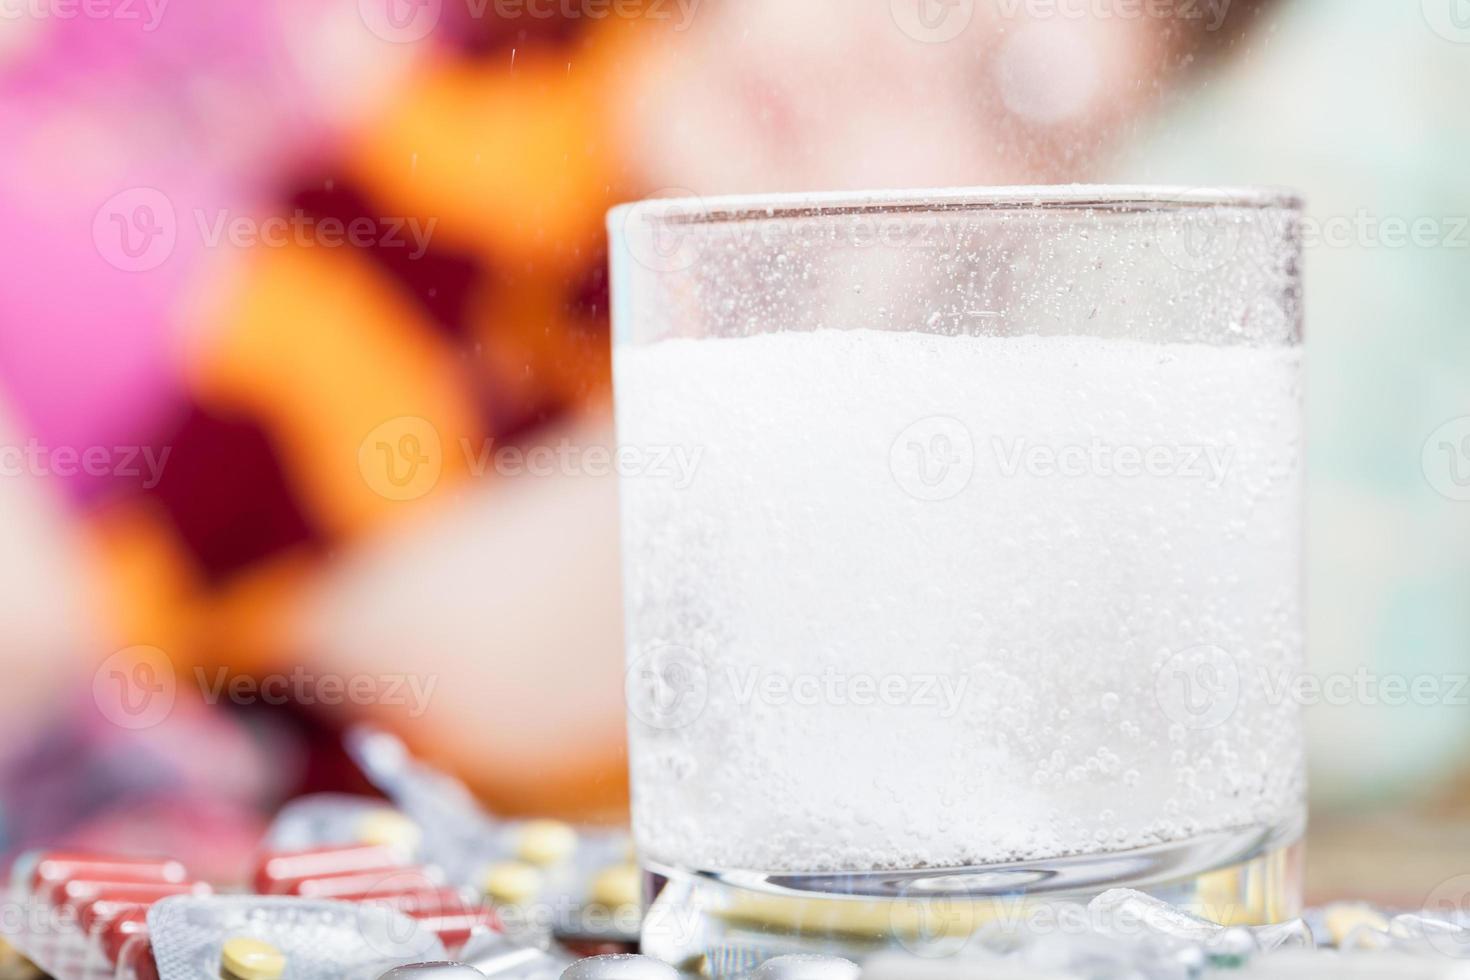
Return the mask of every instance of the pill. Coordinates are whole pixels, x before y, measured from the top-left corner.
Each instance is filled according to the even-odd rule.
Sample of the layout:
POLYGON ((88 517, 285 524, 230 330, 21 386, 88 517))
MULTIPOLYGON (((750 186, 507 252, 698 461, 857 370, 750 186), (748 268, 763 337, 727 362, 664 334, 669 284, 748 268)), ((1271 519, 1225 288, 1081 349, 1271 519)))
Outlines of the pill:
POLYGON ((279 980, 285 971, 286 955, 271 944, 250 937, 235 936, 226 940, 222 946, 220 955, 221 975, 226 980, 279 980))
POLYGON ((22 956, 17 950, 4 940, 0 938, 0 975, 9 980, 42 980, 43 975, 40 969, 22 956))
POLYGON ((48 852, 37 858, 32 875, 31 887, 38 889, 74 879, 86 879, 117 882, 143 882, 176 883, 184 881, 189 877, 185 866, 177 860, 153 858, 135 858, 67 852, 48 852))
POLYGON ((399 848, 383 844, 364 844, 352 846, 322 847, 295 851, 266 853, 258 863, 254 879, 255 890, 263 894, 289 894, 292 886, 304 880, 376 870, 381 871, 404 867, 408 862, 399 848))
POLYGON ((361 843, 391 847, 407 857, 416 852, 422 840, 422 831, 416 822, 399 811, 385 807, 364 813, 357 821, 356 834, 361 843))
POLYGON ((572 964, 562 973, 561 980, 679 980, 679 973, 668 964, 648 956, 633 954, 613 954, 583 959, 572 964))
POLYGON ((482 891, 494 902, 512 905, 525 903, 537 897, 544 886, 543 876, 537 868, 524 862, 512 862, 495 863, 487 870, 482 883, 482 891))
POLYGON ((358 873, 294 879, 285 884, 285 892, 292 895, 317 898, 338 898, 345 895, 388 895, 410 891, 422 891, 436 888, 440 883, 437 876, 426 869, 397 867, 377 869, 358 873))
POLYGON ((465 964, 445 961, 412 964, 396 967, 381 976, 378 980, 485 980, 484 975, 472 967, 465 964))
POLYGON ((100 943, 105 957, 109 963, 116 964, 125 946, 136 937, 146 937, 147 933, 146 906, 120 912, 103 928, 100 943))
POLYGON ((814 954, 790 954, 776 957, 765 961, 751 974, 751 980, 857 980, 861 972, 859 967, 851 961, 838 957, 814 954))
POLYGON ((628 905, 638 905, 641 899, 641 871, 636 865, 617 865, 605 869, 596 875, 591 886, 591 898, 594 903, 612 908, 628 905))
POLYGON ((1360 927, 1367 927, 1376 931, 1386 931, 1389 924, 1388 920, 1381 912, 1369 905, 1354 903, 1335 903, 1324 908, 1322 914, 1326 926, 1334 941, 1339 945, 1344 944, 1348 936, 1360 927))
POLYGON ((516 846, 516 854, 521 860, 536 866, 547 867, 565 862, 575 851, 577 843, 577 833, 570 825, 554 820, 533 820, 526 823, 521 827, 516 846))

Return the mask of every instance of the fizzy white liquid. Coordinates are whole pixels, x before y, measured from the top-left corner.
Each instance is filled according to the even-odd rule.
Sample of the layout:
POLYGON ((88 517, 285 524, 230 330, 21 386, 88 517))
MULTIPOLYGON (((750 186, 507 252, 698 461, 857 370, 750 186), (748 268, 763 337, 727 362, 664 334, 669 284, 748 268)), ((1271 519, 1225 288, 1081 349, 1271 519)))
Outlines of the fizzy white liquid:
POLYGON ((635 834, 646 858, 684 868, 773 872, 955 867, 1134 848, 1238 828, 1286 825, 1299 818, 1302 792, 1299 714, 1285 691, 1300 662, 1300 349, 1163 345, 1082 337, 952 337, 861 329, 660 342, 616 353, 620 442, 651 454, 676 448, 698 456, 691 481, 651 472, 623 480, 635 834))

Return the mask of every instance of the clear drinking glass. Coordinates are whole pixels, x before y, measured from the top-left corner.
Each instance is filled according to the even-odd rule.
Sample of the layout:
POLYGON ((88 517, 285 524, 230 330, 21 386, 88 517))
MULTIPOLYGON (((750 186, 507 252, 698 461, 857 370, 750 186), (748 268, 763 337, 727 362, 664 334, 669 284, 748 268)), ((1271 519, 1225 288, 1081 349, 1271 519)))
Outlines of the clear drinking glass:
POLYGON ((918 950, 962 938, 1014 903, 1132 886, 1234 923, 1276 920, 1297 912, 1304 783, 1299 707, 1284 694, 1302 663, 1302 498, 1300 208, 1291 194, 1253 190, 1072 187, 646 201, 612 211, 615 376, 622 498, 633 823, 650 890, 646 951, 734 974, 755 957, 799 950, 861 951, 897 942, 918 950))

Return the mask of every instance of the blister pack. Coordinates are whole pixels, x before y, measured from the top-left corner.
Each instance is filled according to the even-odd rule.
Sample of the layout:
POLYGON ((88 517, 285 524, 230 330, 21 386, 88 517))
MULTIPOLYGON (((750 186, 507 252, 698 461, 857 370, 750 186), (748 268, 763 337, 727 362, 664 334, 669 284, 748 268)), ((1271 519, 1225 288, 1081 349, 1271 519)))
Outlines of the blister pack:
POLYGON ((380 799, 336 793, 321 793, 298 798, 285 805, 276 816, 266 834, 265 849, 273 851, 296 851, 319 847, 363 844, 390 846, 401 852, 403 860, 419 860, 424 831, 412 818, 380 799))
POLYGON ((377 906, 282 896, 180 896, 155 903, 146 915, 158 980, 372 980, 398 964, 446 959, 445 947, 434 934, 408 915, 377 906))
POLYGON ((267 851, 260 856, 253 878, 254 890, 263 894, 289 895, 377 906, 410 916, 439 937, 448 951, 456 951, 473 936, 499 928, 494 910, 471 889, 449 885, 438 867, 405 862, 405 851, 392 844, 362 843, 308 848, 292 851, 267 851))
POLYGON ((348 732, 347 748, 367 777, 424 830, 424 857, 449 871, 451 883, 474 888, 498 909, 506 931, 526 939, 553 937, 586 953, 623 951, 636 947, 639 921, 640 873, 634 863, 630 839, 625 832, 593 827, 578 827, 556 820, 499 820, 482 810, 462 783, 416 760, 396 736, 363 725, 348 732))
POLYGON ((145 917, 150 906, 167 897, 209 895, 210 885, 193 879, 181 862, 166 858, 145 858, 63 852, 37 852, 21 857, 12 867, 8 902, 16 914, 4 918, 5 937, 17 951, 57 980, 149 980, 153 973, 145 917))

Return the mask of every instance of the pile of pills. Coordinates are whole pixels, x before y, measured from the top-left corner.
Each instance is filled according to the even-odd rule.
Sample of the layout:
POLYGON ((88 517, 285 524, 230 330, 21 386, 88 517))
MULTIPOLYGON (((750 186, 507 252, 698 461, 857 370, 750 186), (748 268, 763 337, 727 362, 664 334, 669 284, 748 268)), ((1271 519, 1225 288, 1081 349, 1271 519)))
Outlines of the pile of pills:
POLYGON ((50 851, 26 855, 12 866, 6 916, 0 918, 0 980, 33 980, 42 972, 59 980, 677 980, 682 976, 705 980, 1084 980, 1127 977, 1139 980, 1199 980, 1226 975, 1247 980, 1331 976, 1417 980, 1470 980, 1470 932, 1466 922, 1345 904, 1309 912, 1302 920, 1251 928, 1217 924, 1145 894, 1119 888, 1086 903, 1049 903, 1058 914, 1044 921, 1081 925, 1037 930, 1023 921, 987 924, 956 949, 898 949, 869 956, 861 963, 813 952, 758 957, 752 951, 721 948, 676 967, 638 953, 641 878, 624 835, 544 820, 500 821, 481 811, 462 788, 374 736, 367 770, 390 800, 327 794, 298 799, 283 809, 264 839, 248 881, 204 883, 176 859, 50 851))

